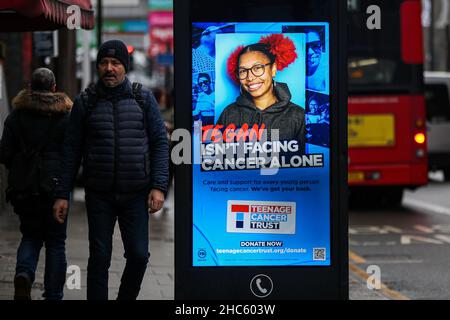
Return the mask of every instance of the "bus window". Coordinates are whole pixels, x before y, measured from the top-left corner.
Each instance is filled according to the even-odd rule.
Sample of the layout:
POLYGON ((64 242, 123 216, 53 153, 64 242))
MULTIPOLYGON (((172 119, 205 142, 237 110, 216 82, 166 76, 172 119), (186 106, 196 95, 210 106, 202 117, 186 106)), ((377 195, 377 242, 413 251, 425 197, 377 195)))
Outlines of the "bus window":
POLYGON ((425 84, 425 99, 426 103, 427 119, 429 122, 436 123, 443 122, 450 119, 450 102, 448 90, 447 86, 444 84, 425 84))
POLYGON ((348 8, 348 68, 349 90, 350 94, 361 93, 385 92, 394 93, 409 93, 416 92, 422 88, 417 88, 416 83, 412 83, 416 71, 413 65, 405 63, 402 58, 401 6, 404 1, 398 0, 350 0, 348 8), (378 5, 381 10, 381 30, 368 30, 367 21, 370 16, 366 11, 370 5, 378 5))

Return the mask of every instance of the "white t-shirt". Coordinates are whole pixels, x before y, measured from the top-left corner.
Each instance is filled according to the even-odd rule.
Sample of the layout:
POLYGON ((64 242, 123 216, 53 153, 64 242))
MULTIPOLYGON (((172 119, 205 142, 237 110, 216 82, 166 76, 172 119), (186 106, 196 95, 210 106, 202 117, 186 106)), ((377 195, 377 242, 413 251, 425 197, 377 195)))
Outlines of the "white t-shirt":
POLYGON ((203 116, 214 116, 215 106, 215 101, 214 92, 209 95, 203 92, 202 92, 198 94, 198 96, 196 106, 193 113, 194 116, 200 115, 203 116))

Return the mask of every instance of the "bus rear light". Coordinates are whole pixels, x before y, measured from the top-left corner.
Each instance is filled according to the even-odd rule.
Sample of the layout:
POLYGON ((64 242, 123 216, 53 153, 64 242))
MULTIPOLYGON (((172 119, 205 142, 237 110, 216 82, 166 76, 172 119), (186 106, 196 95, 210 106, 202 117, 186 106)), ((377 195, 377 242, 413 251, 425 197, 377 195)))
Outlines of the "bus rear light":
POLYGON ((424 158, 426 154, 425 150, 423 149, 420 149, 416 150, 416 157, 419 158, 424 158))
POLYGON ((371 172, 369 176, 370 179, 373 180, 378 180, 382 177, 381 176, 380 172, 371 172))
POLYGON ((424 144, 426 140, 426 137, 424 133, 416 133, 414 137, 414 141, 418 144, 424 144))
POLYGON ((420 118, 416 120, 416 128, 421 129, 422 127, 423 129, 425 125, 425 121, 421 118, 420 118))
POLYGON ((381 176, 381 173, 378 171, 373 171, 369 172, 365 172, 364 176, 365 180, 380 180, 381 176))

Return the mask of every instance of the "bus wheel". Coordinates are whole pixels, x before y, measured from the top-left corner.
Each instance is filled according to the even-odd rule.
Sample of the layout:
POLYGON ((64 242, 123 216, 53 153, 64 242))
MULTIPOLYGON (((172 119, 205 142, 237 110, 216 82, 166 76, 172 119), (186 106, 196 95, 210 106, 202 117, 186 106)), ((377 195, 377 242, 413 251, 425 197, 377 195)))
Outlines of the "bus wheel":
POLYGON ((386 203, 389 207, 395 207, 400 206, 403 198, 403 188, 397 188, 393 189, 387 190, 384 196, 386 203))
POLYGON ((444 181, 450 181, 450 168, 445 168, 443 169, 444 177, 444 181))

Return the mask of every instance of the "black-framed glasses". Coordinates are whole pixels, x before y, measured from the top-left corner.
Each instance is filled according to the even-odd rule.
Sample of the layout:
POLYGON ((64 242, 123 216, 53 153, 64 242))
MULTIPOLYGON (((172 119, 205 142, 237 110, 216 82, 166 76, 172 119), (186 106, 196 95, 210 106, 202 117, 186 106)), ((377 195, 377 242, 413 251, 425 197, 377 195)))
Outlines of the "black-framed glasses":
POLYGON ((206 80, 204 81, 198 82, 198 85, 201 86, 209 86, 210 85, 210 81, 206 80))
POLYGON ((248 70, 249 72, 250 70, 255 77, 260 77, 264 75, 265 71, 265 67, 272 64, 273 63, 269 63, 265 64, 257 64, 253 66, 250 68, 246 68, 240 67, 237 72, 238 78, 241 80, 243 80, 247 78, 248 76, 248 70))
POLYGON ((316 53, 318 53, 322 52, 322 45, 321 41, 315 41, 306 44, 307 52, 310 48, 311 49, 316 53))

